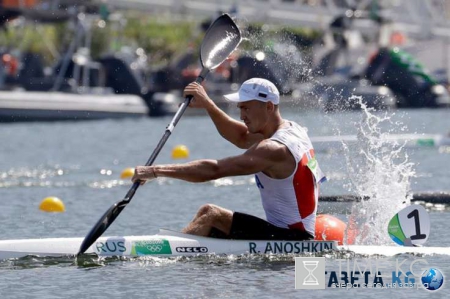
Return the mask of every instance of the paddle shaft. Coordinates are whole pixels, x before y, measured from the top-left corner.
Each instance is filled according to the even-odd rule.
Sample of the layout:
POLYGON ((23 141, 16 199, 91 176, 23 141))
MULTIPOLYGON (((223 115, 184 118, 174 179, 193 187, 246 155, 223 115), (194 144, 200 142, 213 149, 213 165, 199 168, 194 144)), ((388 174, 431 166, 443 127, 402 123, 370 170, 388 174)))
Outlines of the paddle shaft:
MULTIPOLYGON (((163 135, 155 149, 149 158, 145 166, 151 166, 154 162, 163 147, 170 136, 175 127, 189 105, 193 97, 191 96, 187 96, 184 101, 181 105, 171 121, 167 127, 163 135)), ((141 182, 137 180, 132 186, 127 193, 124 200, 128 202, 132 199, 135 193, 141 184, 141 182)), ((204 79, 204 77, 208 74, 209 70, 207 68, 203 68, 201 73, 195 81, 200 84, 204 79)))

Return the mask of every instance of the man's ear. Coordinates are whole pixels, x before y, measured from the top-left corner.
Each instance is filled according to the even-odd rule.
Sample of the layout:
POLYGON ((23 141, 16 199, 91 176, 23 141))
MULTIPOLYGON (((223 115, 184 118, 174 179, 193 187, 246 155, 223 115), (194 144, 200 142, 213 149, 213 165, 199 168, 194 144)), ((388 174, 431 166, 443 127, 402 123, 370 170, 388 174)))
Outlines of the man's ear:
POLYGON ((267 111, 269 112, 273 112, 275 108, 275 106, 270 100, 268 103, 267 101, 267 105, 266 108, 267 106, 267 111))

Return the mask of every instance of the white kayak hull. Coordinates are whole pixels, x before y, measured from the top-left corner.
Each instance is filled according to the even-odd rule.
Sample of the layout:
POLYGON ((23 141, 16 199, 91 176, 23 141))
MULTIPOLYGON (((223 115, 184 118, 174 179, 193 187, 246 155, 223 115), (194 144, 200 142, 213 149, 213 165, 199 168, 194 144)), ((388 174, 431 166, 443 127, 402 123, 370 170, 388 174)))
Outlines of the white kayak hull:
MULTIPOLYGON (((126 257, 153 256, 165 257, 216 254, 267 254, 286 254, 319 253, 332 250, 349 250, 357 254, 372 255, 379 254, 390 256, 405 253, 441 254, 450 255, 450 248, 438 247, 411 247, 389 246, 358 246, 355 245, 338 246, 336 241, 263 241, 241 240, 229 240, 199 237, 161 229, 160 234, 148 236, 100 237, 86 252, 100 256, 122 256, 126 257)), ((69 256, 76 255, 84 238, 48 238, 46 239, 4 240, 0 242, 0 259, 20 258, 28 255, 43 256, 69 256)))

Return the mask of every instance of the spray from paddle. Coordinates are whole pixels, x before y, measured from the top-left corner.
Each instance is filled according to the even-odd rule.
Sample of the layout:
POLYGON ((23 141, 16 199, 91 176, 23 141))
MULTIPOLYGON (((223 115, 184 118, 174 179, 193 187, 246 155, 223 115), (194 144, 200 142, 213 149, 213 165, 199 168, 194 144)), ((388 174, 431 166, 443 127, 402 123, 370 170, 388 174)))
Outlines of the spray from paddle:
POLYGON ((373 109, 368 108, 360 96, 359 101, 362 109, 361 122, 355 124, 358 129, 358 142, 351 146, 343 143, 347 170, 350 181, 347 188, 361 197, 367 199, 353 205, 347 229, 348 242, 356 244, 373 245, 381 245, 392 244, 387 232, 388 224, 393 215, 410 203, 411 198, 410 187, 410 180, 415 174, 413 168, 414 164, 408 161, 408 156, 404 151, 404 144, 393 144, 384 137, 390 132, 386 133, 381 131, 382 124, 388 122, 390 128, 403 125, 392 121, 388 111, 383 116, 375 115, 373 109))

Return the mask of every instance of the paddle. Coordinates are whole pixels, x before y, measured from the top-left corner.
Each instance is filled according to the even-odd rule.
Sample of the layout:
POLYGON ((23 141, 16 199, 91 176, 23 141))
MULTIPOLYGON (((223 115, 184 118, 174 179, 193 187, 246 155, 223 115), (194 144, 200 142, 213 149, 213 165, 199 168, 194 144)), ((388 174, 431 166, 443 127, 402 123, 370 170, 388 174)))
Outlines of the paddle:
MULTIPOLYGON (((240 30, 228 14, 224 14, 214 21, 207 31, 201 45, 200 54, 200 60, 202 65, 202 69, 200 74, 195 81, 200 84, 209 72, 220 65, 236 48, 241 40, 240 30)), ((131 200, 140 185, 140 182, 135 182, 127 193, 124 199, 111 206, 104 214, 86 236, 81 245, 77 255, 84 253, 107 229, 131 200)), ((164 145, 192 99, 192 96, 187 96, 184 101, 167 127, 164 134, 150 157, 145 165, 148 166, 152 165, 164 145)))

